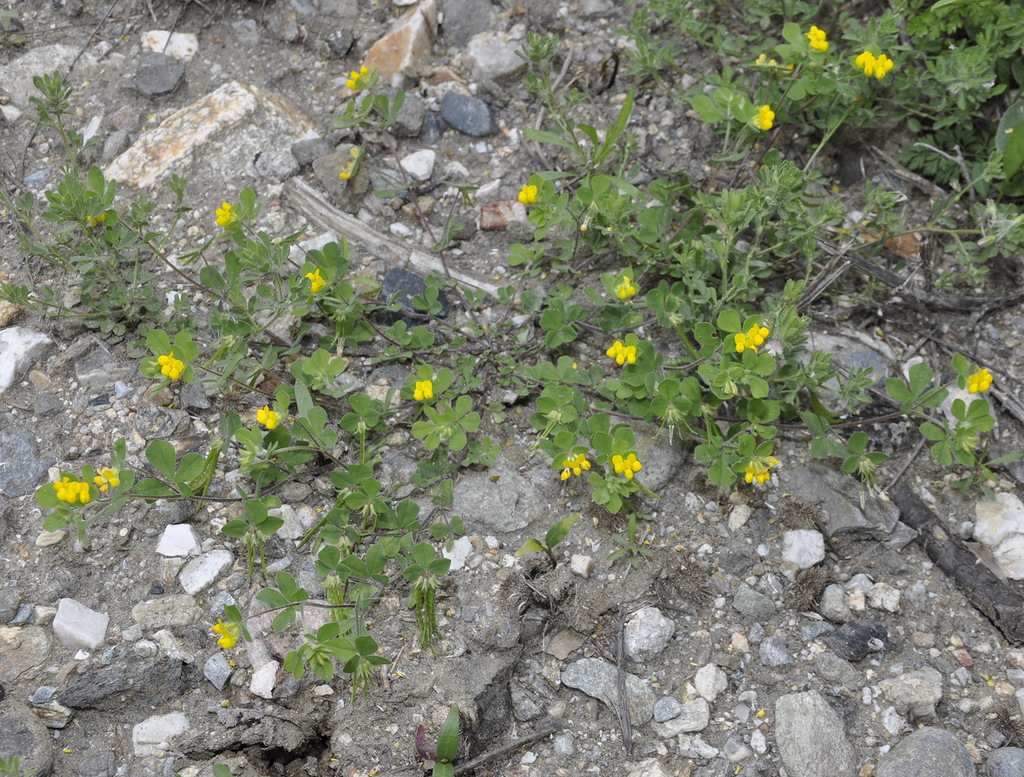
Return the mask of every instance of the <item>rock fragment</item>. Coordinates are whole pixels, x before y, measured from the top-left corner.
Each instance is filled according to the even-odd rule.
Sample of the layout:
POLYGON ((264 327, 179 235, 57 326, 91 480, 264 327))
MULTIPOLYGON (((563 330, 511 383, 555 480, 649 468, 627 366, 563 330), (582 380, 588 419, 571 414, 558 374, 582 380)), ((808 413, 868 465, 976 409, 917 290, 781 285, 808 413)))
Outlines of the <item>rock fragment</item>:
POLYGON ((104 613, 98 612, 71 598, 62 598, 59 603, 57 613, 53 622, 54 633, 66 647, 73 649, 95 650, 103 644, 110 617, 104 613))
POLYGON ((786 694, 777 700, 775 710, 776 716, 775 737, 783 763, 790 777, 836 777, 840 775, 853 775, 856 763, 853 749, 846 737, 841 718, 817 691, 807 692, 786 694))
POLYGON ((874 777, 932 777, 937 774, 946 777, 975 777, 976 772, 970 756, 958 737, 953 733, 944 729, 931 727, 918 730, 901 740, 878 761, 874 777))
POLYGON ((404 87, 418 69, 429 60, 432 42, 437 34, 438 14, 435 0, 425 0, 399 18, 386 35, 373 44, 363 63, 370 70, 377 70, 381 77, 395 87, 404 87))
MULTIPOLYGON (((618 668, 600 659, 578 659, 563 670, 560 681, 566 686, 577 689, 605 703, 613 712, 618 709, 618 668)), ((652 719, 655 700, 653 692, 639 677, 627 673, 625 682, 627 698, 626 703, 632 725, 643 725, 652 719)))

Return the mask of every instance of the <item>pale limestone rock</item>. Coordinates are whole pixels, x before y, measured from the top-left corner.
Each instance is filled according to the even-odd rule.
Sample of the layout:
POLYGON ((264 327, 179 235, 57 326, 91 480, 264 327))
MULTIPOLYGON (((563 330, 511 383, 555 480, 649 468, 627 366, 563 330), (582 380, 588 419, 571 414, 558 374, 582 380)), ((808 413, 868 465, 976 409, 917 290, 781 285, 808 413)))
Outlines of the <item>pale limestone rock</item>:
POLYGON ((433 41, 437 34, 438 14, 435 0, 425 0, 417 6, 412 8, 396 21, 391 30, 371 47, 363 64, 370 70, 377 70, 381 78, 395 87, 402 87, 414 72, 428 61, 433 41))

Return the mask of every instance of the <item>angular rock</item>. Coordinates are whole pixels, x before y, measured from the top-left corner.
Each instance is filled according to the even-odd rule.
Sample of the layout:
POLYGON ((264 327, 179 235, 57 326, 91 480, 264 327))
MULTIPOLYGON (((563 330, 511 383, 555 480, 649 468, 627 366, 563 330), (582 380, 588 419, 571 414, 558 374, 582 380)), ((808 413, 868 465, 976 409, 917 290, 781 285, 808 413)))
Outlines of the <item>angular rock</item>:
POLYGON ((762 641, 758 650, 760 660, 763 665, 773 667, 783 666, 795 664, 795 660, 789 651, 784 638, 781 634, 776 633, 762 641))
POLYGON ((825 547, 824 538, 819 531, 802 529, 783 532, 783 561, 794 564, 798 569, 806 569, 824 560, 825 556, 825 547))
POLYGON ((629 772, 628 777, 670 777, 670 774, 664 768, 656 758, 649 758, 639 763, 636 768, 629 772))
POLYGON ((80 649, 95 650, 103 644, 110 617, 104 613, 95 611, 71 598, 62 598, 59 603, 57 613, 52 624, 55 635, 67 647, 74 650, 80 649))
POLYGON ((866 683, 865 677, 851 663, 831 652, 826 651, 815 656, 814 661, 814 671, 825 681, 832 684, 842 686, 851 691, 858 690, 864 687, 866 683))
POLYGON ((233 81, 225 84, 164 120, 159 126, 146 132, 107 168, 106 175, 125 185, 141 188, 148 187, 176 173, 188 179, 192 185, 208 184, 211 191, 223 191, 225 181, 236 181, 253 177, 253 158, 270 147, 288 148, 312 130, 313 123, 287 100, 266 89, 233 81))
POLYGON ((694 686, 699 694, 711 704, 718 695, 728 688, 728 679, 725 673, 715 664, 709 663, 699 669, 694 678, 694 686))
POLYGON ((150 30, 142 35, 142 47, 148 51, 159 52, 175 58, 185 62, 191 61, 198 51, 199 43, 197 34, 192 33, 170 32, 163 30, 150 30))
POLYGON ((159 757, 165 754, 166 749, 173 738, 189 730, 190 726, 187 714, 180 712, 152 716, 134 726, 132 732, 132 738, 136 757, 159 757))
POLYGON ((184 66, 181 61, 172 56, 160 52, 149 51, 142 55, 135 75, 134 84, 135 88, 146 97, 154 99, 172 94, 178 87, 184 77, 184 66))
POLYGON ((1017 747, 1003 747, 993 751, 989 756, 983 771, 984 777, 1024 777, 1024 749, 1017 747))
POLYGON ((847 603, 845 588, 841 584, 833 583, 825 587, 819 602, 818 610, 820 614, 835 623, 843 623, 852 618, 852 612, 847 603))
POLYGON ((280 666, 279 662, 271 660, 252 673, 252 678, 250 684, 250 692, 257 696, 266 699, 272 699, 276 680, 277 672, 280 666))
POLYGON ((50 775, 54 756, 53 738, 47 728, 29 707, 11 698, 0 704, 0 756, 16 755, 20 757, 21 774, 50 775))
POLYGON ((348 213, 356 213, 370 187, 370 177, 365 160, 356 167, 355 175, 347 179, 340 178, 340 172, 352 161, 351 150, 355 147, 349 144, 344 144, 335 151, 317 158, 313 162, 313 170, 318 183, 329 196, 333 204, 348 213))
POLYGON ((654 722, 663 723, 676 717, 682 712, 682 705, 676 698, 669 696, 658 699, 654 706, 654 722))
POLYGON ((486 471, 469 471, 463 474, 461 482, 463 487, 455 490, 453 511, 463 518, 468 531, 481 534, 501 534, 521 531, 530 525, 531 519, 547 523, 537 536, 542 536, 558 518, 549 520, 552 510, 548 497, 557 492, 557 479, 550 479, 550 470, 545 468, 539 472, 531 469, 521 473, 514 462, 503 456, 486 471))
POLYGON ((414 93, 407 93, 403 104, 396 117, 395 123, 390 130, 397 138, 414 138, 419 136, 422 131, 427 112, 425 99, 414 93))
POLYGON ((0 395, 4 392, 29 369, 35 364, 53 342, 51 338, 45 334, 29 328, 28 327, 8 327, 0 330, 0 395))
POLYGON ((228 660, 223 653, 218 652, 210 657, 204 664, 204 676, 213 686, 219 690, 223 690, 231 676, 233 669, 228 660))
POLYGON ((39 482, 53 463, 53 459, 40 459, 38 446, 34 434, 18 429, 0 430, 0 462, 17 462, 17 466, 0 467, 0 491, 11 497, 25 496, 33 492, 39 482))
POLYGON ((88 49, 83 52, 81 45, 53 44, 35 47, 21 56, 0 68, 0 83, 11 99, 9 104, 0 105, 0 111, 9 122, 13 122, 21 115, 21 111, 31 110, 31 115, 36 115, 28 99, 41 96, 32 83, 32 79, 42 73, 52 73, 55 69, 66 74, 77 58, 76 73, 82 74, 86 70, 96 65, 98 49, 88 49))
POLYGON ((883 692, 892 702, 897 712, 902 715, 913 714, 915 718, 927 722, 935 720, 936 712, 935 707, 942 697, 942 675, 932 667, 927 666, 902 675, 898 678, 881 681, 879 684, 883 692))
POLYGON ((512 221, 526 222, 527 218, 526 210, 522 203, 510 200, 487 203, 481 206, 479 225, 481 230, 492 230, 503 229, 512 221))
POLYGON ((901 740, 887 753, 880 758, 876 766, 875 777, 934 777, 938 775, 945 777, 975 777, 976 772, 969 753, 955 733, 944 729, 928 727, 918 730, 901 740))
POLYGON ((146 630, 154 630, 164 628, 178 628, 190 625, 196 622, 201 614, 201 610, 192 596, 184 594, 174 594, 145 601, 138 604, 132 609, 132 619, 146 630))
POLYGON ((443 97, 441 101, 441 116, 448 125, 459 132, 474 137, 481 137, 497 133, 499 128, 493 117, 489 105, 482 100, 450 90, 443 97))
POLYGON ((190 594, 195 595, 213 583, 219 575, 229 568, 235 559, 230 551, 218 549, 206 553, 187 562, 179 574, 179 581, 185 591, 190 594))
POLYGON ((675 623, 664 615, 656 607, 644 607, 634 613, 626 622, 624 636, 626 653, 632 660, 640 660, 658 655, 665 649, 675 633, 675 623))
POLYGON ((201 550, 192 526, 188 524, 173 524, 165 527, 156 549, 157 554, 167 557, 185 557, 196 554, 201 550))
POLYGON ((37 626, 0 626, 0 682, 13 683, 23 674, 42 664, 50 654, 51 642, 47 629, 37 626))
POLYGON ((410 154, 401 159, 401 166, 412 179, 419 182, 423 182, 429 180, 433 172, 436 157, 436 153, 430 149, 421 149, 410 154))
POLYGON ((980 500, 975 507, 976 517, 973 533, 975 539, 991 549, 992 555, 1007 577, 1017 580, 1024 579, 1024 504, 1015 494, 1005 493, 998 493, 993 500, 980 500))
POLYGON ((790 493, 792 498, 816 505, 821 509, 823 527, 829 540, 847 538, 861 540, 888 540, 898 520, 899 511, 891 501, 882 501, 873 495, 862 492, 859 482, 853 477, 811 461, 806 466, 790 467, 778 471, 780 486, 790 493), (866 507, 861 508, 862 498, 866 507))
MULTIPOLYGON (((380 296, 383 302, 399 302, 403 312, 419 315, 420 319, 413 316, 402 316, 401 313, 384 312, 379 315, 382 321, 391 324, 402 318, 410 327, 424 322, 422 316, 426 313, 412 305, 414 296, 423 295, 426 290, 426 283, 423 277, 401 267, 393 267, 386 274, 381 285, 380 296)), ((438 317, 445 318, 449 311, 449 301, 444 291, 438 293, 438 302, 441 307, 438 317)))
POLYGON ((899 605, 901 594, 899 590, 886 583, 880 583, 874 585, 868 593, 868 604, 873 608, 886 611, 892 613, 896 613, 899 609, 899 605))
POLYGON ((786 694, 777 700, 775 709, 776 715, 775 735, 782 761, 789 777, 853 777, 857 765, 854 750, 846 738, 842 721, 839 716, 817 691, 786 694))
POLYGON ((81 675, 75 675, 67 686, 58 691, 56 698, 61 704, 77 709, 89 708, 121 713, 127 705, 126 699, 144 702, 145 708, 158 707, 175 699, 180 695, 182 679, 182 662, 173 660, 119 660, 106 667, 90 670, 81 675))
POLYGON ((768 620, 776 614, 775 603, 769 598, 745 585, 741 585, 733 599, 733 607, 742 614, 753 621, 760 623, 768 620))
POLYGON ((883 626, 876 624, 863 624, 850 620, 824 639, 826 645, 842 658, 848 661, 858 661, 875 652, 892 649, 893 645, 889 640, 887 631, 883 626))
POLYGON ((682 704, 678 715, 664 723, 652 722, 651 726, 656 735, 664 739, 670 739, 682 733, 689 733, 702 731, 707 727, 710 720, 710 709, 707 701, 701 697, 682 704))
MULTIPOLYGON (((602 659, 578 659, 563 670, 561 680, 564 685, 577 689, 605 703, 614 714, 618 707, 618 668, 602 659)), ((626 704, 633 725, 642 725, 652 719, 655 700, 653 692, 638 676, 627 674, 625 680, 626 693, 627 697, 626 704)))
POLYGON ((381 77, 395 87, 405 87, 420 67, 429 61, 432 43, 437 34, 438 14, 435 0, 424 0, 397 20, 388 33, 371 47, 362 64, 372 70, 376 69, 381 77))
POLYGON ((496 13, 495 6, 488 0, 445 0, 444 5, 445 14, 442 29, 443 38, 448 45, 454 48, 459 48, 465 46, 473 36, 493 27, 496 19, 496 13))
POLYGON ((476 81, 518 77, 527 68, 527 62, 515 53, 522 47, 522 41, 512 40, 508 33, 487 31, 477 34, 469 41, 464 59, 466 63, 472 70, 472 78, 476 81))

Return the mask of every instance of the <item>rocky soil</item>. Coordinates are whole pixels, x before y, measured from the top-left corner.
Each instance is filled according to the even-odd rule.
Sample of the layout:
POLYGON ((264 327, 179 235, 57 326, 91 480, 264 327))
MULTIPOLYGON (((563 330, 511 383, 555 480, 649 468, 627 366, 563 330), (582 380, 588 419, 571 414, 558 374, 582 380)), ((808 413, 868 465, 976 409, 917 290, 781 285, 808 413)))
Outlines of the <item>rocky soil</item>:
MULTIPOLYGON (((150 399, 127 342, 5 306, 0 334, 0 750, 44 775, 206 777, 219 762, 243 777, 414 774, 424 771, 413 744, 418 724, 434 737, 452 703, 464 712, 464 766, 484 754, 475 775, 891 777, 1024 777, 1024 659, 1018 610, 980 611, 971 565, 950 571, 930 558, 893 503, 863 493, 855 480, 808 459, 803 442, 783 442, 780 471, 768 488, 714 489, 679 442, 641 430, 639 448, 657 522, 641 528, 649 558, 607 563, 622 524, 588 506, 584 491, 553 477, 545 457, 530 451, 529 406, 514 406, 500 435, 506 450, 494 468, 462 476, 451 512, 466 521, 443 590, 439 656, 417 649, 416 622, 399 590, 372 610, 372 628, 392 662, 368 697, 351 701, 346 683, 287 675, 280 664, 296 637, 253 622, 254 643, 223 652, 210 628, 229 603, 256 609, 241 547, 220 532, 233 506, 138 505, 91 529, 86 547, 70 532, 44 532, 33 490, 65 466, 100 465, 114 440, 124 437, 133 463, 152 438, 198 448, 227 406, 193 385, 172 408, 150 399), (576 509, 584 511, 552 569, 534 557, 513 557, 522 542, 576 509)), ((99 137, 87 160, 165 205, 170 172, 189 179, 183 252, 213 233, 213 209, 250 185, 264 204, 262 226, 273 235, 305 229, 310 239, 355 223, 367 231, 349 233, 361 271, 380 280, 395 266, 430 267, 430 243, 409 205, 338 183, 352 137, 329 129, 347 99, 343 82, 406 9, 367 0, 8 0, 0 3, 0 131, 5 187, 40 192, 57 181, 61 150, 27 121, 32 75, 70 68, 78 130, 99 137)), ((622 50, 629 7, 612 1, 427 0, 418 6, 421 46, 394 78, 411 94, 395 133, 435 229, 461 200, 450 182, 478 187, 450 258, 452 270, 481 285, 514 275, 505 262, 508 245, 530 234, 515 196, 529 172, 549 164, 521 136, 540 116, 520 82, 523 63, 512 54, 529 30, 562 35, 566 76, 594 93, 583 109, 599 124, 613 118, 630 80, 591 85, 607 55, 622 50)), ((822 303, 815 337, 838 357, 892 375, 916 355, 946 365, 949 357, 917 341, 923 327, 972 343, 976 360, 992 365, 1004 392, 995 392, 999 453, 1022 448, 1014 394, 1022 367, 1017 345, 1024 319, 1016 308, 978 322, 847 310, 822 303)), ((996 499, 957 495, 910 436, 897 431, 884 442, 903 471, 898 482, 936 512, 935 543, 964 536, 1012 599, 1024 574, 1024 507, 1014 494, 1019 468, 1003 472, 996 499)), ((633 120, 649 168, 684 168, 701 181, 711 135, 648 82, 633 120)), ((334 496, 330 482, 319 479, 282 489, 284 528, 267 550, 269 565, 315 587, 311 560, 294 542, 334 496)), ((2 273, 17 282, 61 282, 19 254, 10 219, 0 234, 2 273)), ((385 451, 383 477, 402 484, 414 464, 415 450, 397 445, 385 451)), ((406 375, 354 371, 364 383, 402 384, 406 375)), ((250 418, 265 400, 252 395, 231 407, 250 418)), ((698 78, 712 67, 696 51, 685 71, 698 78)), ((238 463, 229 452, 221 475, 238 463)))

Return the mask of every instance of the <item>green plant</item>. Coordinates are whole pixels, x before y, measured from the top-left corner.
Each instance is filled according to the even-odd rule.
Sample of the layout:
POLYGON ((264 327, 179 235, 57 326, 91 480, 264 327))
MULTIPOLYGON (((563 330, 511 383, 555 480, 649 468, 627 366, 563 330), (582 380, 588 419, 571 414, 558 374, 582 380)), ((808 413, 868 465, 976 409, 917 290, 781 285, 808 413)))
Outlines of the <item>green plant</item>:
POLYGON ((426 741, 426 729, 422 724, 418 726, 415 735, 415 745, 418 755, 432 765, 432 777, 454 777, 454 762, 458 755, 460 731, 460 714, 457 705, 452 705, 439 733, 437 742, 436 749, 429 748, 426 741))
POLYGON ((527 555, 534 552, 542 551, 547 554, 552 568, 558 565, 553 550, 568 534, 572 527, 581 516, 579 511, 553 525, 548 531, 543 541, 531 538, 526 541, 516 552, 516 557, 527 555))
POLYGON ((0 756, 0 775, 7 777, 33 777, 36 771, 33 767, 27 771, 23 771, 20 764, 20 756, 10 756, 4 757, 0 756))

